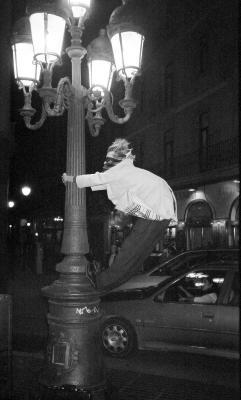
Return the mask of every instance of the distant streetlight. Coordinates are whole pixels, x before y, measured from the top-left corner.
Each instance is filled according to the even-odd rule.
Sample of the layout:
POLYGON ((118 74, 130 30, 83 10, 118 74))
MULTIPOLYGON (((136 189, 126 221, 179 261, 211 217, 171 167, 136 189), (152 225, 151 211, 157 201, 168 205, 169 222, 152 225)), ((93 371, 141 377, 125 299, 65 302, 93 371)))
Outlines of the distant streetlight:
POLYGON ((13 201, 9 201, 8 203, 8 207, 11 208, 13 208, 15 206, 15 202, 13 201))
POLYGON ((26 185, 25 187, 24 185, 21 189, 22 194, 27 197, 28 196, 29 196, 31 192, 31 188, 30 187, 26 185))

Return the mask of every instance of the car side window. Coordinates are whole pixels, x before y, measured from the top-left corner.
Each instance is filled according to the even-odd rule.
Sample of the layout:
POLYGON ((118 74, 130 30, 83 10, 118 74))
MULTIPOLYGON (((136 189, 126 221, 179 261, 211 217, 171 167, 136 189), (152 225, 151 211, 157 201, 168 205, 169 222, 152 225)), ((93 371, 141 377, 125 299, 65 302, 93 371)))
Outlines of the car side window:
POLYGON ((207 304, 216 304, 218 299, 219 294, 225 278, 226 272, 225 270, 210 270, 200 269, 189 272, 181 279, 177 281, 166 289, 162 299, 163 302, 192 303, 207 304))

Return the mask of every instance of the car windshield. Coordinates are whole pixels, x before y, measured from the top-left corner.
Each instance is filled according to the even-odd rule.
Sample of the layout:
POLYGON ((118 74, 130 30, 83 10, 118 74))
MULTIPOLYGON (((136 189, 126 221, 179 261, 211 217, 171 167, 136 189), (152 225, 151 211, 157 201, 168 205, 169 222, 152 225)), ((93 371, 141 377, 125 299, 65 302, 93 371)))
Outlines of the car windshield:
POLYGON ((238 259, 238 252, 234 251, 217 250, 213 251, 206 251, 198 252, 200 251, 186 252, 176 256, 155 268, 150 274, 150 276, 166 276, 164 275, 174 276, 180 272, 187 270, 195 264, 203 261, 207 262, 216 261, 220 261, 224 262, 238 259))

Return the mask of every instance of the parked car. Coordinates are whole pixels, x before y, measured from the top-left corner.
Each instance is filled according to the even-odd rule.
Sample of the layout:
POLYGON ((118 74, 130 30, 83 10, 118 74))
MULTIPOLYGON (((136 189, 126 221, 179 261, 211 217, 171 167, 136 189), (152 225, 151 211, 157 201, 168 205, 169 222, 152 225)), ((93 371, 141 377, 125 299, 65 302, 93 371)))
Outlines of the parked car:
POLYGON ((200 260, 183 263, 181 268, 177 262, 174 267, 159 269, 159 275, 151 275, 151 278, 158 278, 148 284, 145 278, 141 286, 140 278, 137 284, 131 286, 128 282, 102 297, 103 318, 101 325, 101 340, 104 351, 108 354, 115 357, 126 357, 135 349, 141 349, 191 352, 233 358, 239 358, 239 304, 240 282, 238 262, 233 260, 220 259, 214 262, 207 261, 205 257, 200 260), (215 297, 207 303, 207 295, 205 301, 199 298, 204 294, 205 283, 208 279, 214 288, 208 290, 214 290, 215 297), (200 302, 195 302, 198 297, 200 302))

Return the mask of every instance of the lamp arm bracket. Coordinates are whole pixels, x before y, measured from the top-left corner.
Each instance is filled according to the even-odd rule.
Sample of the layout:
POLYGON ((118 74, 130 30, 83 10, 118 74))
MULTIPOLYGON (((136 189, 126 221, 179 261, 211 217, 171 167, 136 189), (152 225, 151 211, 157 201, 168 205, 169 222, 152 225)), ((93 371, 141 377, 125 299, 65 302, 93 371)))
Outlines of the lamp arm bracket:
POLYGON ((88 101, 87 106, 88 110, 87 115, 87 119, 91 118, 95 119, 95 116, 91 117, 91 114, 98 116, 101 112, 104 107, 107 112, 110 119, 114 122, 119 124, 123 124, 129 120, 132 112, 129 108, 128 110, 124 109, 125 117, 119 117, 114 114, 112 103, 113 105, 113 97, 112 93, 107 90, 104 86, 98 85, 98 87, 92 86, 88 91, 88 101))
POLYGON ((91 101, 89 101, 86 116, 86 120, 87 118, 90 133, 93 137, 97 137, 99 134, 101 127, 104 125, 105 121, 101 113, 103 106, 102 107, 98 107, 98 105, 96 109, 93 109, 93 102, 91 101))
POLYGON ((23 108, 24 109, 20 110, 20 115, 23 116, 23 117, 25 124, 26 127, 31 130, 37 130, 42 126, 45 121, 47 117, 47 113, 46 113, 44 105, 42 105, 42 110, 40 120, 33 124, 32 125, 31 120, 32 116, 34 115, 35 111, 34 109, 30 110, 27 110, 23 108))
POLYGON ((29 97, 31 103, 31 99, 32 93, 34 90, 37 90, 37 81, 33 81, 29 87, 28 88, 28 89, 25 87, 21 80, 17 82, 19 90, 22 90, 25 98, 28 97, 29 97))
POLYGON ((45 110, 48 116, 60 116, 64 114, 65 109, 69 109, 71 99, 74 95, 74 91, 69 78, 65 77, 61 78, 56 89, 49 87, 50 88, 44 87, 39 89, 39 93, 43 100, 45 110))
POLYGON ((121 105, 124 110, 125 115, 124 117, 120 117, 115 114, 113 108, 113 97, 111 93, 104 88, 103 87, 104 94, 104 98, 103 105, 105 108, 111 121, 112 121, 118 124, 123 124, 127 122, 130 118, 132 114, 133 110, 134 107, 124 107, 121 105))
POLYGON ((88 125, 91 136, 96 137, 99 135, 100 129, 102 124, 95 124, 94 120, 92 119, 94 118, 90 118, 86 117, 87 121, 88 121, 88 125))
POLYGON ((130 119, 132 112, 132 110, 124 110, 125 114, 125 116, 124 117, 120 117, 116 115, 113 111, 112 105, 111 107, 109 103, 108 102, 105 106, 106 110, 111 121, 112 121, 118 124, 122 124, 126 123, 130 119))
POLYGON ((74 95, 74 89, 71 83, 71 81, 69 77, 64 77, 60 79, 60 80, 57 87, 57 92, 56 105, 59 106, 61 105, 61 102, 66 110, 67 109, 70 107, 70 103, 71 99, 74 95))
MULTIPOLYGON (((89 110, 87 111, 93 113, 97 113, 101 112, 101 111, 105 105, 105 100, 103 96, 103 94, 104 90, 106 90, 103 86, 99 85, 98 84, 98 88, 94 85, 88 89, 86 93, 85 100, 85 107, 89 110), (101 92, 100 88, 101 90, 102 88, 103 92, 101 92)), ((107 93, 109 92, 107 91, 106 91, 107 93)))

